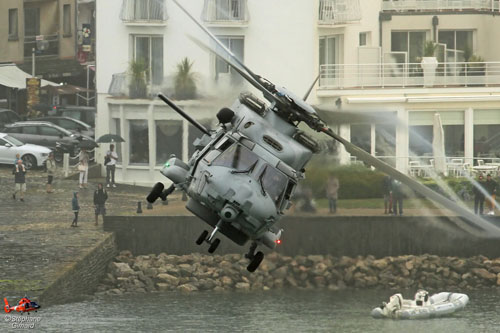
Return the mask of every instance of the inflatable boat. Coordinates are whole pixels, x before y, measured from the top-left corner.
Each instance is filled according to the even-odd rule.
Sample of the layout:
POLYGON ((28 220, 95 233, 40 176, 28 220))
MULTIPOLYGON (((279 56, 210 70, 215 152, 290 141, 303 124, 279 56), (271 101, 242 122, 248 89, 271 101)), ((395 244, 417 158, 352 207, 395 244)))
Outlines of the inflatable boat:
POLYGON ((428 292, 424 290, 419 290, 415 295, 415 300, 405 300, 400 293, 394 295, 390 297, 389 303, 382 302, 382 305, 372 310, 371 315, 375 318, 410 319, 419 319, 432 318, 444 316, 451 314, 462 309, 467 305, 469 298, 467 295, 459 293, 443 292, 429 296, 428 292))

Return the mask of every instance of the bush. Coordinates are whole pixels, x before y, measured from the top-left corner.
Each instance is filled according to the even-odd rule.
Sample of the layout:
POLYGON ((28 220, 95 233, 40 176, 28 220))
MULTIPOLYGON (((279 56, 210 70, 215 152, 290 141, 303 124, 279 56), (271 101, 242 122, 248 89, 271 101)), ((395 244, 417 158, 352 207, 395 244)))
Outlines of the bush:
POLYGON ((325 166, 311 165, 306 172, 306 179, 300 185, 312 188, 313 194, 315 198, 326 198, 326 183, 330 174, 332 174, 338 178, 340 187, 339 190, 339 199, 354 199, 377 198, 382 197, 382 182, 384 174, 377 171, 373 171, 365 166, 359 165, 325 166))

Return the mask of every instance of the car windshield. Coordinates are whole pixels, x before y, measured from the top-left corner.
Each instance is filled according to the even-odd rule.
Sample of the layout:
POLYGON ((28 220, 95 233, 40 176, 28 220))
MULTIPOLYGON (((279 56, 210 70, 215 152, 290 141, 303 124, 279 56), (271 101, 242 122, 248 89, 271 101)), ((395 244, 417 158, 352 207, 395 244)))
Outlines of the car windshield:
POLYGON ((16 146, 20 146, 24 145, 24 143, 15 138, 11 136, 8 135, 3 138, 16 146))
POLYGON ((239 144, 234 144, 217 157, 213 163, 213 165, 227 167, 239 172, 246 171, 251 172, 253 167, 254 167, 259 159, 258 156, 247 148, 239 144))
POLYGON ((265 166, 260 174, 258 179, 261 185, 264 192, 270 196, 276 205, 279 205, 288 183, 288 178, 282 173, 276 169, 269 165, 265 165, 265 166))

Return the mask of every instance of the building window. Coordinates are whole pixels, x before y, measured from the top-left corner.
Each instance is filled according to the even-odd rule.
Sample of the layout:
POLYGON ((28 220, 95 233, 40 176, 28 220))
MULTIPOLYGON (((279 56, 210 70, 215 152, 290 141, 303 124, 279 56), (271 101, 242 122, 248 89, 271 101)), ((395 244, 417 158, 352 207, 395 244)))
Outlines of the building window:
POLYGON ((332 36, 322 37, 319 40, 319 59, 321 78, 323 80, 330 78, 334 78, 337 76, 335 64, 337 63, 338 55, 338 37, 332 36))
POLYGON ((362 124, 358 125, 351 125, 351 131, 350 129, 351 137, 351 143, 352 143, 362 149, 369 153, 371 152, 371 125, 367 124, 362 124))
POLYGON ((24 24, 25 36, 35 36, 40 35, 40 8, 25 8, 24 11, 24 24))
POLYGON ((134 36, 134 61, 142 61, 147 67, 146 75, 147 81, 155 85, 161 85, 163 81, 163 37, 157 36, 134 36))
POLYGON ((9 14, 8 39, 11 40, 17 40, 18 38, 18 9, 9 9, 8 16, 9 14))
MULTIPOLYGON (((201 138, 204 134, 204 133, 194 126, 190 124, 188 127, 188 156, 192 156, 192 155, 195 151, 194 141, 198 138, 201 138)), ((211 128, 212 122, 211 120, 199 120, 200 123, 207 128, 211 128)))
POLYGON ((149 164, 149 147, 148 124, 148 120, 129 120, 129 144, 130 164, 149 164))
POLYGON ((438 32, 438 39, 439 43, 446 45, 446 56, 445 58, 447 62, 462 62, 467 61, 472 54, 473 46, 473 31, 442 31, 442 30, 438 32))
POLYGON ((366 46, 367 44, 367 34, 369 33, 365 32, 361 32, 360 34, 359 32, 359 46, 366 46))
POLYGON ((67 37, 71 36, 72 31, 71 30, 71 5, 69 4, 65 4, 63 7, 63 36, 67 37))
POLYGON ((423 56, 424 52, 424 47, 426 39, 426 31, 391 31, 391 52, 407 52, 407 57, 406 61, 409 63, 416 63, 420 61, 423 56))
POLYGON ((173 153, 177 158, 182 159, 183 143, 183 121, 164 120, 160 120, 156 122, 156 165, 163 165, 169 158, 173 153))
POLYGON ((242 20, 244 17, 244 1, 240 0, 216 0, 216 20, 223 20, 225 21, 230 20, 242 20))
POLYGON ((121 19, 125 21, 165 21, 167 18, 164 0, 123 0, 123 3, 121 15, 121 19))
MULTIPOLYGON (((240 61, 244 62, 244 37, 226 37, 216 36, 240 61)), ((240 80, 241 78, 237 72, 232 70, 225 62, 217 58, 215 66, 215 77, 217 81, 222 73, 222 75, 226 74, 231 76, 231 80, 240 80)), ((225 53, 218 47, 218 52, 223 54, 225 53)))

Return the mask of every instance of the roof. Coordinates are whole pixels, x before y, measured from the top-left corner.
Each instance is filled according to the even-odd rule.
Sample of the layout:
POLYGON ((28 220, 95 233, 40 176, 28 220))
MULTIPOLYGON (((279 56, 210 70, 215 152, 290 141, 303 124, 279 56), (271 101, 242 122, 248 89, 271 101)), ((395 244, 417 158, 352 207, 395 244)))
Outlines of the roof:
POLYGON ((81 93, 88 92, 93 92, 93 90, 84 88, 79 86, 64 84, 66 85, 50 86, 46 86, 45 90, 46 89, 50 91, 54 94, 61 95, 65 95, 81 93))
MULTIPOLYGON (((0 85, 12 88, 21 89, 26 89, 26 79, 32 77, 32 76, 18 68, 15 64, 0 64, 0 85)), ((58 84, 53 82, 41 79, 41 87, 44 87, 48 85, 57 86, 58 84)))

